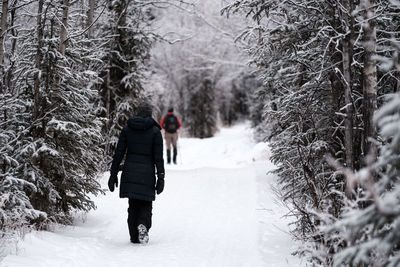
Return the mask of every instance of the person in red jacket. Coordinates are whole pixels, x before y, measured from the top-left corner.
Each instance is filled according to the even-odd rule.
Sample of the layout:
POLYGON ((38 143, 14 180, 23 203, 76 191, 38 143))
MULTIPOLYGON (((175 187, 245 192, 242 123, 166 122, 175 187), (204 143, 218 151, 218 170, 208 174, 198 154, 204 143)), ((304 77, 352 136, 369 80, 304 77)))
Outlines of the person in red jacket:
POLYGON ((176 164, 177 162, 177 146, 178 134, 177 130, 182 126, 182 124, 180 120, 174 113, 174 111, 172 107, 167 110, 168 111, 167 115, 163 117, 160 123, 161 127, 165 130, 165 135, 164 135, 167 147, 167 163, 170 164, 171 162, 171 143, 173 147, 173 163, 176 164))

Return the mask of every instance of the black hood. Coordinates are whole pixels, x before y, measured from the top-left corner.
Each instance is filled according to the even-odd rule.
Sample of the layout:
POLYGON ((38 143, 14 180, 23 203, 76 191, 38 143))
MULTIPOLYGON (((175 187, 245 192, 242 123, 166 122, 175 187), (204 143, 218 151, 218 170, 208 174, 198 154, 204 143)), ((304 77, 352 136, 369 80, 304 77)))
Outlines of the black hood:
POLYGON ((146 130, 153 127, 154 126, 158 127, 161 131, 161 127, 160 126, 153 118, 149 117, 137 116, 132 116, 128 121, 128 125, 131 129, 138 130, 146 130))

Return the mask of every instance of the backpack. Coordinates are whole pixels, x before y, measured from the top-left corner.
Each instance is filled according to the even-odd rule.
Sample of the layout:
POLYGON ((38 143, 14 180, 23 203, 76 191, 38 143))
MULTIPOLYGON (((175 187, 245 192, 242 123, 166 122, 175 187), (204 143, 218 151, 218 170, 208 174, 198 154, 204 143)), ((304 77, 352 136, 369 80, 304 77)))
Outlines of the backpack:
POLYGON ((169 133, 174 133, 178 130, 179 126, 179 123, 177 117, 174 115, 170 114, 165 117, 165 120, 163 124, 164 129, 169 133))

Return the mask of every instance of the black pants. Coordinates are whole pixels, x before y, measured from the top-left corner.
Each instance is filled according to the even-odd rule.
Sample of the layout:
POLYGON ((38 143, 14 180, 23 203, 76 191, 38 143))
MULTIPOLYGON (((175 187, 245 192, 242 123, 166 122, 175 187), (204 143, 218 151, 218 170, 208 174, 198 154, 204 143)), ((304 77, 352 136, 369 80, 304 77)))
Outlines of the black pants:
POLYGON ((128 218, 128 224, 131 241, 137 243, 138 241, 138 233, 137 226, 141 224, 145 225, 148 231, 151 227, 152 221, 151 222, 152 216, 152 201, 148 201, 133 199, 129 199, 128 218))

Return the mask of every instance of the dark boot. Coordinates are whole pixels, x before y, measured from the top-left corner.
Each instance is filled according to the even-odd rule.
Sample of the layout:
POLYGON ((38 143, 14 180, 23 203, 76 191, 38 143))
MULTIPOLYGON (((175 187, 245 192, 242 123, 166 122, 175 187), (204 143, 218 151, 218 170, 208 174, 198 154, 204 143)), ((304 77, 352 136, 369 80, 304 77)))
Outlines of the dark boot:
POLYGON ((133 199, 129 199, 128 218, 128 226, 130 237, 131 242, 134 243, 139 243, 138 236, 137 223, 137 219, 135 215, 134 205, 134 201, 133 199))
POLYGON ((128 217, 128 221, 129 231, 132 243, 148 243, 148 232, 152 225, 152 201, 146 201, 133 199, 129 199, 128 217))
POLYGON ((169 149, 167 149, 167 163, 170 164, 171 162, 171 150, 169 149))
POLYGON ((174 148, 173 151, 173 163, 176 164, 177 164, 177 148, 174 148))

